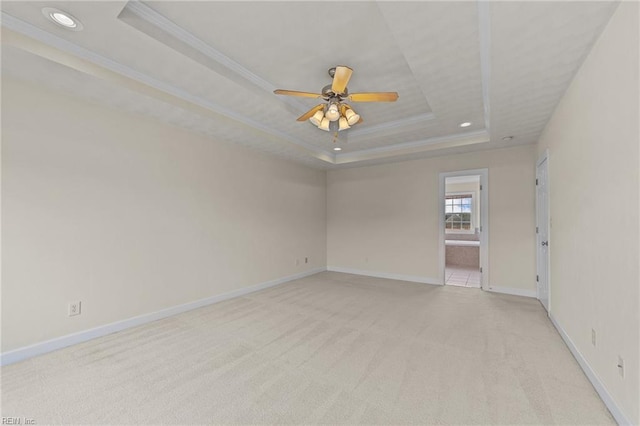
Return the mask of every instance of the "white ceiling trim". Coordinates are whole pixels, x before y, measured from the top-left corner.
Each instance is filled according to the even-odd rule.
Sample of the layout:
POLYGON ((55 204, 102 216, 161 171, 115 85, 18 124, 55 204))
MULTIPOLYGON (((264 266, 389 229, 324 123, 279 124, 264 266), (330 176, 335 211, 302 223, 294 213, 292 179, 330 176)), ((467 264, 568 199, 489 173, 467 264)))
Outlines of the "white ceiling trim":
POLYGON ((484 110, 484 122, 486 130, 490 132, 490 81, 491 71, 490 50, 491 42, 490 35, 491 31, 490 12, 490 1, 477 0, 478 13, 480 54, 481 76, 483 104, 484 110))
MULTIPOLYGON (((115 83, 132 90, 199 114, 220 116, 240 123, 269 136, 276 141, 289 144, 315 158, 332 165, 348 164, 356 162, 488 142, 490 138, 487 130, 432 138, 389 146, 355 151, 342 154, 334 154, 301 141, 286 133, 269 127, 259 122, 206 99, 202 98, 110 59, 48 32, 2 11, 2 25, 5 29, 4 41, 21 49, 101 79, 115 83)), ((172 33, 180 34, 181 40, 187 40, 191 47, 197 50, 260 89, 271 92, 275 86, 251 72, 151 9, 135 0, 127 4, 131 6, 130 11, 135 11, 148 18, 150 23, 162 22, 163 28, 170 28, 172 33)), ((351 129, 349 135, 362 136, 434 119, 436 114, 427 113, 357 129, 351 129)), ((483 92, 486 96, 484 110, 488 110, 488 65, 483 70, 483 92)), ((483 57, 488 54, 488 45, 482 51, 483 57)), ((488 56, 484 60, 488 62, 488 56)))
POLYGON ((367 135, 383 131, 418 123, 429 120, 433 120, 435 118, 435 114, 431 113, 425 113, 397 120, 382 123, 365 127, 349 130, 349 135, 354 137, 367 135))
MULTIPOLYGON (((125 6, 117 18, 140 31, 147 33, 128 18, 129 12, 158 30, 164 32, 164 38, 156 31, 150 36, 182 54, 210 68, 211 68, 210 60, 232 72, 232 76, 241 77, 243 83, 249 83, 273 95, 273 91, 277 89, 275 85, 252 72, 240 64, 178 25, 156 11, 137 0, 131 0, 125 6), (171 37, 203 55, 210 61, 203 61, 202 58, 179 49, 166 39, 167 36, 171 37)), ((281 100, 299 110, 301 114, 309 108, 304 104, 291 98, 281 98, 281 100)))
MULTIPOLYGON (((137 29, 147 33, 128 17, 128 13, 132 13, 147 24, 152 26, 155 30, 151 36, 171 48, 210 68, 211 63, 186 51, 177 48, 168 40, 162 40, 161 38, 171 37, 186 45, 190 48, 200 53, 210 60, 225 68, 237 77, 258 87, 271 95, 278 87, 261 77, 257 75, 212 46, 203 41, 196 36, 138 0, 130 0, 119 15, 119 19, 127 23, 137 29), (160 36, 158 30, 164 33, 165 37, 160 36)), ((350 136, 361 136, 431 120, 435 118, 434 113, 425 113, 358 129, 349 130, 350 136)), ((288 97, 280 97, 281 101, 291 105, 302 114, 309 110, 308 106, 288 97)), ((223 74, 228 77, 228 73, 223 74)))
POLYGON ((252 119, 225 108, 215 103, 191 94, 183 90, 156 79, 45 31, 2 11, 2 26, 40 43, 39 47, 25 40, 19 40, 15 37, 3 37, 3 41, 10 41, 14 46, 88 74, 123 85, 129 88, 169 103, 176 104, 199 113, 214 113, 261 131, 297 146, 316 158, 329 163, 333 163, 333 154, 300 141, 281 131, 273 129, 252 119), (54 50, 74 56, 75 60, 57 54, 54 50), (87 66, 76 59, 88 62, 94 66, 87 66), (131 80, 125 83, 121 77, 131 80), (198 108, 189 108, 188 103, 198 108), (176 98, 182 101, 176 103, 176 98), (119 78, 110 73, 116 74, 119 78))
POLYGON ((125 6, 122 12, 129 11, 133 13, 142 19, 155 26, 204 54, 208 57, 228 68, 245 79, 267 91, 272 92, 277 88, 273 85, 250 71, 221 52, 215 49, 189 32, 185 30, 164 16, 137 0, 131 0, 125 6))
POLYGON ((491 137, 486 130, 481 130, 459 134, 430 138, 423 140, 404 143, 388 146, 374 148, 336 155, 335 160, 335 164, 346 164, 356 162, 403 155, 435 150, 489 142, 491 137))

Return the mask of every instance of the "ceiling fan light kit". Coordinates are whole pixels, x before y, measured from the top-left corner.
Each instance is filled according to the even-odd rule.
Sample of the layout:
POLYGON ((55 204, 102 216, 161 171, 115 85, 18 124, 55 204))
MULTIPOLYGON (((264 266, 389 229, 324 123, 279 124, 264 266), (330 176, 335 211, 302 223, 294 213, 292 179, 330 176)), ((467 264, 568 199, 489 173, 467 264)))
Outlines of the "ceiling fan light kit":
POLYGON ((316 93, 278 89, 274 91, 275 94, 291 96, 315 98, 322 98, 327 103, 319 104, 296 119, 300 121, 309 120, 312 124, 322 130, 330 131, 330 123, 337 121, 337 131, 346 130, 362 121, 361 117, 347 104, 342 101, 349 100, 353 102, 395 102, 399 95, 395 92, 374 92, 349 94, 347 84, 353 72, 351 68, 344 66, 337 66, 328 70, 329 75, 333 78, 332 84, 325 86, 320 94, 316 93))
POLYGON ((343 117, 340 117, 339 122, 339 131, 345 130, 350 128, 347 118, 343 117))
POLYGON ((324 117, 324 113, 320 110, 319 109, 309 120, 310 122, 316 126, 319 126, 321 122, 324 117))
POLYGON ((354 125, 358 123, 361 117, 350 108, 346 108, 345 111, 344 115, 349 125, 354 125))
POLYGON ((330 125, 330 121, 328 118, 324 117, 318 126, 318 128, 325 131, 329 131, 330 130, 329 125, 330 125))
POLYGON ((329 121, 336 121, 340 118, 340 114, 337 102, 336 102, 331 101, 329 105, 325 114, 325 117, 329 119, 329 121))

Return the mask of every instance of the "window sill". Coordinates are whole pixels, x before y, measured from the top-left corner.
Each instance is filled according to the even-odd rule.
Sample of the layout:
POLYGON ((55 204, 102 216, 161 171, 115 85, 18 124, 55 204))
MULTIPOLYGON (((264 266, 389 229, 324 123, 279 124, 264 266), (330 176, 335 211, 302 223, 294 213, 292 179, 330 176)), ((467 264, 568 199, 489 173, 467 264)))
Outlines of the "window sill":
POLYGON ((476 233, 475 230, 445 230, 445 234, 462 234, 471 235, 476 233))

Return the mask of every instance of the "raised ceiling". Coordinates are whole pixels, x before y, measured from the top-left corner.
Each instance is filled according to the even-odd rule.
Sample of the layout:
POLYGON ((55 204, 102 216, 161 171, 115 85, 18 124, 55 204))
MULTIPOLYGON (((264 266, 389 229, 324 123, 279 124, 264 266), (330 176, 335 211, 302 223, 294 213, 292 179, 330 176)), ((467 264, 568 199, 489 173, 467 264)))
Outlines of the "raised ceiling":
POLYGON ((162 1, 18 2, 2 1, 2 72, 13 77, 40 84, 129 112, 145 114, 219 140, 241 144, 318 168, 334 168, 535 143, 570 81, 618 4, 614 2, 209 2, 162 1), (295 119, 316 104, 318 100, 276 96, 271 92, 277 88, 317 92, 331 80, 326 71, 336 65, 347 65, 354 69, 348 91, 398 91, 400 98, 396 103, 352 104, 365 121, 337 136, 295 119), (41 9, 50 6, 69 12, 83 22, 83 31, 69 31, 44 18, 41 9), (467 128, 458 127, 461 122, 472 122, 467 128), (343 149, 337 154, 332 148, 337 145, 343 149))

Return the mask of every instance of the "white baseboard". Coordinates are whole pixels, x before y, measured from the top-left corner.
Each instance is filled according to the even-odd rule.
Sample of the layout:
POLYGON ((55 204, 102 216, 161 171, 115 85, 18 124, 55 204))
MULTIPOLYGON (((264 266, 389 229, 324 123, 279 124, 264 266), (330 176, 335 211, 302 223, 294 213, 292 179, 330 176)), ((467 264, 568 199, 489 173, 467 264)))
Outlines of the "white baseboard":
POLYGON ((312 270, 261 283, 223 294, 214 296, 142 315, 75 333, 48 340, 6 352, 0 355, 0 365, 7 365, 73 345, 157 320, 219 302, 251 293, 297 279, 325 271, 327 268, 317 268, 312 270))
POLYGON ((571 339, 550 313, 549 318, 557 330, 567 346, 591 383, 619 425, 631 425, 633 424, 616 403, 603 384, 574 344, 571 339))
POLYGON ((391 279, 405 281, 423 283, 436 285, 440 285, 442 284, 440 280, 436 278, 390 273, 361 270, 349 268, 328 266, 327 271, 346 273, 374 277, 391 279))
POLYGON ((506 287, 501 287, 491 286, 490 288, 486 289, 487 291, 505 294, 519 296, 529 297, 536 298, 537 296, 536 290, 530 290, 514 288, 506 287))

